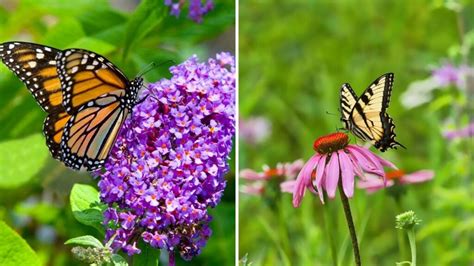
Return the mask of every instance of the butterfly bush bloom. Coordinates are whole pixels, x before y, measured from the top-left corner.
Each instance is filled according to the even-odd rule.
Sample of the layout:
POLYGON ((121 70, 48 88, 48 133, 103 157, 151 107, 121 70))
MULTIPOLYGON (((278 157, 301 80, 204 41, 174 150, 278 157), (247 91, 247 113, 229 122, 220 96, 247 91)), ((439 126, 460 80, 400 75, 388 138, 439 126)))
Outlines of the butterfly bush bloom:
POLYGON ((396 170, 394 171, 386 172, 387 181, 385 183, 374 175, 370 174, 366 174, 366 178, 363 180, 359 180, 357 184, 358 188, 365 189, 369 193, 373 193, 384 188, 393 186, 398 183, 399 184, 409 184, 420 183, 428 181, 434 178, 434 171, 430 170, 422 170, 418 171, 408 174, 401 170, 396 170))
POLYGON ((105 165, 105 172, 96 172, 101 178, 99 182, 100 198, 110 207, 105 211, 106 241, 113 238, 112 248, 116 251, 121 249, 131 255, 140 253, 136 243, 140 239, 157 249, 168 249, 172 260, 176 250, 186 261, 198 254, 211 234, 209 223, 212 217, 208 214, 207 207, 215 207, 221 199, 226 183, 223 175, 229 170, 228 160, 234 134, 235 69, 233 57, 226 53, 221 53, 214 59, 210 59, 205 63, 199 63, 196 55, 181 64, 170 68, 172 75, 171 80, 163 79, 150 85, 143 92, 145 99, 134 107, 131 118, 126 120, 105 165))
POLYGON ((325 190, 329 198, 334 199, 339 182, 342 182, 343 193, 349 198, 353 196, 355 176, 364 179, 366 173, 371 173, 385 181, 384 166, 386 166, 397 169, 392 163, 376 155, 366 148, 355 145, 349 145, 349 139, 347 134, 339 132, 321 137, 315 140, 313 147, 316 152, 306 163, 298 175, 294 185, 293 196, 293 206, 298 208, 307 188, 314 193, 319 195, 321 202, 324 203, 324 199, 323 190, 325 190))
MULTIPOLYGON (((201 23, 202 21, 202 17, 214 8, 213 0, 207 0, 203 1, 201 0, 189 0, 189 5, 188 3, 189 8, 188 17, 192 20, 196 22, 201 23)), ((170 7, 170 14, 174 16, 179 17, 181 10, 185 4, 186 1, 182 0, 164 0, 165 5, 170 7)))

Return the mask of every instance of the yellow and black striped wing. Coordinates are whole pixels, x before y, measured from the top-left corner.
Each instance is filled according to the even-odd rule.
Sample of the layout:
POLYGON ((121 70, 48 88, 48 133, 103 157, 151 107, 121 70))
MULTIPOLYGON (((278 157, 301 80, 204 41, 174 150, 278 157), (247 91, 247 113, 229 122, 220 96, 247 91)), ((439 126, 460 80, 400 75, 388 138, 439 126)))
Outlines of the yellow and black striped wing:
POLYGON ((0 44, 0 58, 9 69, 14 72, 17 77, 24 83, 35 98, 39 105, 48 113, 63 111, 62 102, 62 94, 61 85, 57 70, 57 64, 56 57, 60 51, 54 48, 36 44, 23 42, 7 42, 0 44))
MULTIPOLYGON (((393 86, 394 77, 393 73, 388 73, 381 76, 372 83, 357 100, 352 109, 346 124, 346 128, 352 132, 358 137, 365 141, 369 141, 379 150, 384 151, 390 148, 396 148, 397 145, 404 147, 403 145, 395 141, 395 137, 393 119, 385 112, 390 102, 391 91, 393 86)), ((346 89, 341 89, 341 107, 343 104, 343 94, 347 102, 350 102, 348 94, 342 91, 347 91, 354 96, 353 91, 346 89)), ((344 120, 344 112, 343 117, 344 120)))
POLYGON ((128 80, 121 71, 105 58, 90 51, 75 49, 69 49, 61 52, 58 58, 59 64, 59 75, 63 88, 63 104, 69 114, 75 114, 81 107, 87 103, 104 95, 114 95, 120 98, 124 97, 129 84, 128 80))
POLYGON ((123 122, 128 114, 128 108, 122 108, 118 97, 112 94, 108 94, 100 97, 89 102, 79 109, 77 113, 71 116, 64 129, 61 144, 61 160, 69 167, 76 169, 85 168, 90 171, 100 168, 105 161, 111 149, 123 122))
POLYGON ((349 121, 352 110, 355 105, 357 101, 357 97, 355 93, 351 87, 348 83, 346 83, 342 85, 340 93, 340 101, 341 119, 346 125, 347 121, 349 121))

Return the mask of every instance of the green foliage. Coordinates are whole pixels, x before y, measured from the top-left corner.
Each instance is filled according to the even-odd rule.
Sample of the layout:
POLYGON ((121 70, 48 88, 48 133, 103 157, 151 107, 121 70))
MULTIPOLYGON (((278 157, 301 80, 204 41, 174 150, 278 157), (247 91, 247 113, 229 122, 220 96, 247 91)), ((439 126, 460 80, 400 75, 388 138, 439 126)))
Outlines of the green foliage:
MULTIPOLYGON (((179 63, 194 53, 203 59, 213 55, 217 50, 234 52, 233 41, 230 46, 221 45, 209 46, 220 36, 234 27, 235 10, 233 1, 218 1, 215 9, 205 16, 202 24, 197 24, 187 18, 185 13, 179 18, 169 15, 169 8, 165 7, 162 0, 125 1, 128 8, 117 7, 119 1, 97 0, 48 0, 44 1, 28 0, 13 0, 0 2, 0 42, 17 40, 34 42, 62 49, 73 48, 88 49, 105 56, 132 78, 152 62, 158 64, 170 60, 179 63)), ((46 116, 25 87, 4 65, 0 63, 0 176, 0 216, 24 238, 38 253, 43 265, 78 265, 78 260, 72 258, 70 247, 63 245, 65 239, 89 235, 101 241, 104 237, 104 232, 102 212, 94 182, 88 173, 69 170, 51 158, 44 138, 41 134, 44 120, 46 116), (44 227, 54 232, 51 240, 45 240, 39 237, 44 227), (77 183, 90 184, 73 186, 77 183)), ((216 211, 219 221, 213 220, 224 230, 209 239, 210 245, 234 249, 227 236, 234 234, 234 216, 222 215, 216 211)), ((148 83, 170 76, 167 64, 154 69, 143 76, 148 83)), ((193 265, 203 265, 209 260, 215 260, 215 254, 207 253, 193 260, 193 265)), ((127 261, 119 254, 110 257, 115 265, 127 265, 127 261)), ((233 253, 226 250, 224 261, 229 265, 233 264, 233 253)), ((231 209, 234 205, 233 196, 223 200, 231 209)), ((222 209, 222 213, 228 213, 228 209, 222 209)), ((233 194, 232 188, 226 194, 233 194)), ((184 263, 178 259, 177 264, 184 263)))
POLYGON ((167 10, 161 2, 153 0, 143 0, 132 15, 127 25, 126 30, 123 58, 126 58, 131 47, 135 44, 140 43, 145 36, 151 31, 159 25, 164 17, 163 14, 167 10))
POLYGON ((39 134, 35 134, 25 138, 0 142, 0 150, 5 152, 0 153, 0 188, 6 189, 10 189, 19 187, 30 181, 42 168, 47 158, 48 154, 47 150, 44 149, 45 143, 43 137, 39 134))
MULTIPOLYGON (((241 119, 264 115, 272 124, 271 136, 263 143, 253 144, 240 140, 239 155, 240 168, 260 169, 265 164, 272 166, 279 162, 289 162, 299 158, 306 160, 313 154, 312 144, 317 137, 333 132, 341 127, 339 109, 339 88, 348 81, 358 95, 378 76, 387 72, 395 72, 395 81, 388 113, 393 117, 396 126, 397 140, 408 148, 388 151, 381 155, 409 173, 421 169, 435 170, 435 179, 426 184, 408 185, 398 199, 384 191, 369 195, 357 189, 351 203, 359 240, 363 265, 392 265, 396 262, 409 259, 409 247, 405 237, 400 244, 392 217, 405 210, 413 209, 424 221, 417 229, 417 252, 419 265, 464 265, 472 262, 472 237, 462 231, 473 226, 469 221, 473 210, 470 196, 473 189, 472 174, 474 170, 472 159, 473 142, 467 139, 445 140, 442 135, 449 124, 458 129, 472 121, 472 106, 466 92, 453 87, 436 90, 433 101, 413 109, 405 109, 399 97, 413 81, 427 79, 430 75, 431 68, 449 60, 456 65, 474 62, 472 47, 462 54, 460 47, 468 46, 474 26, 472 1, 467 1, 459 12, 445 5, 461 1, 342 1, 291 1, 280 3, 267 1, 248 1, 240 4, 239 65, 239 110, 241 119), (460 44, 460 29, 464 34, 465 42, 460 44), (452 56, 449 52, 453 46, 459 48, 452 56)), ((271 180, 265 186, 265 195, 260 196, 240 195, 239 258, 248 253, 248 260, 255 265, 286 265, 288 259, 292 265, 352 265, 353 257, 342 207, 337 199, 322 206, 312 193, 307 193, 300 208, 294 209, 291 203, 291 195, 279 193, 279 180, 271 180)))
POLYGON ((28 244, 19 235, 6 224, 2 221, 0 221, 0 265, 10 266, 21 265, 42 265, 38 257, 28 244))
POLYGON ((75 184, 71 190, 70 199, 71 209, 75 218, 80 222, 86 225, 92 226, 101 232, 103 232, 103 228, 102 223, 103 218, 102 211, 100 207, 99 194, 97 190, 93 187, 89 185, 75 184))
POLYGON ((85 236, 76 237, 68 240, 63 244, 73 244, 86 246, 90 246, 98 248, 102 248, 104 247, 102 243, 97 239, 94 237, 89 235, 85 235, 85 236))
POLYGON ((133 259, 133 265, 154 266, 155 266, 159 265, 160 251, 151 247, 149 244, 145 243, 141 240, 138 245, 138 247, 143 251, 139 254, 134 256, 133 259))

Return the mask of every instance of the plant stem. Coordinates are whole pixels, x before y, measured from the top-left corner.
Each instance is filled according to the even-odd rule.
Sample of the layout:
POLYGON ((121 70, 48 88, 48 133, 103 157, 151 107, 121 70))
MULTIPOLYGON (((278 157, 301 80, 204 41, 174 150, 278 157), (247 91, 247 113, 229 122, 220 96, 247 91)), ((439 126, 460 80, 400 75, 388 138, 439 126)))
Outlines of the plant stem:
POLYGON ((408 230, 407 231, 409 242, 410 243, 411 255, 412 259, 411 260, 411 266, 416 266, 416 249, 415 232, 413 227, 412 229, 408 230))
POLYGON ((168 266, 175 266, 175 256, 174 251, 169 251, 169 257, 168 266))
POLYGON ((353 249, 355 262, 356 265, 359 266, 361 265, 361 263, 358 244, 356 233, 354 225, 350 208, 350 205, 347 197, 344 193, 342 185, 342 178, 341 176, 338 184, 340 197, 343 205, 344 211, 348 226, 352 242, 353 249))
MULTIPOLYGON (((398 244, 400 252, 400 256, 401 258, 405 258, 407 255, 407 248, 404 234, 403 230, 397 230, 398 232, 397 231, 398 244)), ((395 202, 397 213, 402 213, 403 211, 401 199, 399 196, 394 196, 393 198, 395 202)))

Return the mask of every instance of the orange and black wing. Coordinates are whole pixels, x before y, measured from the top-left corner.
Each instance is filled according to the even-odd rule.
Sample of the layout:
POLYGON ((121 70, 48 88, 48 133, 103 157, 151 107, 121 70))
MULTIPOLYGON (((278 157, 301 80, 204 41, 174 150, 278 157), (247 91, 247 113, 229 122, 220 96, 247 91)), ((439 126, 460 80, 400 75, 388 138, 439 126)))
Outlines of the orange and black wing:
POLYGON ((119 98, 123 98, 126 94, 126 90, 129 85, 129 81, 120 70, 105 58, 95 53, 89 51, 76 49, 69 49, 61 52, 58 58, 59 63, 58 67, 60 80, 63 85, 63 104, 67 112, 74 115, 82 106, 104 95, 113 95, 119 98))
POLYGON ((120 99, 113 94, 107 94, 97 98, 83 105, 76 114, 72 115, 66 125, 62 136, 61 147, 61 160, 69 167, 76 169, 85 168, 90 171, 100 168, 105 161, 114 143, 123 122, 128 114, 128 108, 121 108, 120 99))
POLYGON ((57 70, 57 64, 56 57, 60 51, 54 48, 37 44, 22 42, 7 42, 0 44, 0 58, 9 69, 14 72, 27 87, 41 107, 48 113, 60 112, 63 110, 62 103, 62 94, 61 85, 57 70))
POLYGON ((53 157, 54 158, 60 160, 61 158, 61 146, 60 148, 64 128, 71 116, 64 110, 61 112, 54 112, 48 115, 45 120, 43 126, 43 133, 46 139, 47 145, 53 157))

